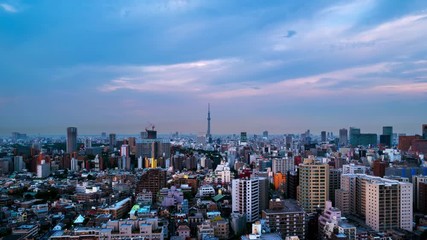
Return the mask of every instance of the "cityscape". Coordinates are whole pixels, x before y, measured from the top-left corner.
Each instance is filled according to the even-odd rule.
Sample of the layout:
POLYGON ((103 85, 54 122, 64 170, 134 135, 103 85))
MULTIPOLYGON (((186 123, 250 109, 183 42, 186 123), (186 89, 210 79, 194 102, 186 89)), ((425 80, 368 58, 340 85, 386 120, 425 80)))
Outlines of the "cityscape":
POLYGON ((2 139, 0 147, 1 198, 1 233, 4 239, 238 239, 425 239, 427 232, 427 124, 423 124, 419 135, 396 134, 391 126, 383 126, 381 135, 366 133, 355 127, 339 129, 338 135, 324 130, 317 136, 308 130, 300 134, 269 135, 268 131, 252 135, 246 132, 218 137, 211 133, 211 114, 209 105, 207 115, 207 132, 201 136, 182 135, 177 132, 165 138, 160 138, 154 125, 147 126, 138 136, 120 137, 114 133, 80 137, 76 127, 67 127, 65 138, 30 136, 17 132, 2 139))
POLYGON ((0 0, 0 240, 306 240, 427 240, 427 234, 427 29, 427 4, 426 0, 272 1, 189 0, 53 1, 0 0))

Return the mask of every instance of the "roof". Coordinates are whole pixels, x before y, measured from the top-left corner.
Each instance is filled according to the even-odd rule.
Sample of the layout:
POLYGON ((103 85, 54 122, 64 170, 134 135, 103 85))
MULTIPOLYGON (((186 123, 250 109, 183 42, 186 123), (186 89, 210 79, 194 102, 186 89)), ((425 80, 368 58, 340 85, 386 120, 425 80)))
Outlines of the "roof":
POLYGON ((212 198, 213 200, 213 201, 217 202, 223 198, 225 197, 223 196, 225 195, 219 194, 217 195, 212 198))
POLYGON ((84 222, 85 218, 81 215, 79 215, 74 222, 74 224, 80 224, 84 222))

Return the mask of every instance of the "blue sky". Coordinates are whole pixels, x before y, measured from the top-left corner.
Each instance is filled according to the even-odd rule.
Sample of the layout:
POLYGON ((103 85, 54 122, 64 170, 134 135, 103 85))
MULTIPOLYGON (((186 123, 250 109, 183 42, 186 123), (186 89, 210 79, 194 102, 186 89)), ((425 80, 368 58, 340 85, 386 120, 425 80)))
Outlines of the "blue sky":
POLYGON ((322 130, 337 132, 340 128, 353 126, 362 128, 362 132, 380 132, 383 125, 393 125, 395 132, 421 133, 421 124, 427 122, 427 4, 426 0, 294 1, 199 1, 195 0, 145 1, 106 1, 64 0, 36 1, 0 0, 0 135, 9 135, 13 130, 32 134, 64 134, 67 126, 77 126, 80 134, 97 134, 103 131, 127 134, 137 133, 153 122, 162 133, 174 132, 199 133, 206 131, 207 103, 212 105, 212 133, 237 133, 241 131, 260 133, 264 130, 274 133, 299 133, 309 129, 316 134, 322 130))

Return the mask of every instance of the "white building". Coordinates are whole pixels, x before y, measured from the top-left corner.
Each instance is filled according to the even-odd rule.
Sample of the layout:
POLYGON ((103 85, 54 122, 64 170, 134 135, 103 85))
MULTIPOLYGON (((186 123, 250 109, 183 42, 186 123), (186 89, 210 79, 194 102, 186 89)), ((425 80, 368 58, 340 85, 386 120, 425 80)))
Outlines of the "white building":
POLYGON ((351 164, 346 164, 342 166, 343 172, 341 173, 346 174, 366 174, 367 172, 367 168, 366 166, 351 164))
POLYGON ((280 172, 284 174, 285 174, 289 171, 294 171, 294 169, 295 167, 293 158, 289 158, 285 157, 287 158, 273 158, 272 163, 272 169, 273 173, 277 173, 280 172))
POLYGON ((45 160, 43 160, 42 159, 41 164, 37 165, 37 177, 40 178, 45 178, 50 175, 50 164, 46 163, 45 164, 45 160))
POLYGON ((260 199, 259 184, 259 180, 256 178, 249 179, 232 179, 232 212, 238 212, 241 214, 246 214, 246 222, 256 222, 259 218, 259 203, 260 199))
POLYGON ((215 170, 215 174, 218 179, 220 179, 221 183, 230 183, 231 181, 231 171, 227 164, 225 163, 221 164, 219 164, 215 170))
POLYGON ((78 160, 74 158, 72 158, 71 161, 71 171, 78 171, 79 169, 78 164, 78 160))
POLYGON ((208 185, 204 185, 206 186, 201 186, 199 189, 199 195, 202 197, 208 196, 212 196, 215 195, 215 191, 213 187, 214 186, 208 185))

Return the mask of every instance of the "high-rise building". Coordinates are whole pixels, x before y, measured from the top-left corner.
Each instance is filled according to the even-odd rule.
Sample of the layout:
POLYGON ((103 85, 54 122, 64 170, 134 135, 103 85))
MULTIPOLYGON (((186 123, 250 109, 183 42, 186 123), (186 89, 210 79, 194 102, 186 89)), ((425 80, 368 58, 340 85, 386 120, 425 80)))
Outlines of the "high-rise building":
POLYGON ((247 215, 246 216, 246 222, 251 223, 256 222, 259 218, 259 207, 260 197, 259 180, 256 178, 249 179, 232 179, 232 211, 247 215))
POLYGON ((343 174, 341 178, 341 189, 336 191, 336 201, 337 207, 341 209, 343 214, 346 213, 355 214, 365 218, 366 224, 375 230, 383 232, 388 229, 396 228, 400 228, 411 231, 412 227, 412 219, 413 215, 412 206, 413 199, 412 188, 412 184, 408 182, 401 182, 396 180, 383 178, 362 174, 343 174))
POLYGON ((268 131, 263 131, 263 137, 264 139, 268 139, 268 134, 269 136, 268 131))
POLYGON ((427 124, 423 124, 422 127, 422 136, 424 140, 427 140, 427 124))
POLYGON ((324 164, 318 163, 313 159, 305 159, 303 163, 299 165, 299 175, 298 198, 298 202, 306 212, 311 213, 315 213, 317 207, 323 208, 325 207, 325 203, 329 198, 329 164, 324 164))
POLYGON ((412 184, 408 182, 401 182, 390 180, 389 181, 382 179, 382 181, 372 181, 367 183, 366 188, 366 224, 371 227, 376 231, 384 232, 389 229, 398 228, 404 229, 410 231, 412 230, 412 219, 413 215, 412 208, 412 184))
POLYGON ((422 202, 420 202, 420 184, 422 183, 427 184, 427 176, 420 175, 416 175, 412 177, 413 188, 414 198, 414 205, 416 210, 420 210, 422 202))
POLYGON ((381 145, 390 147, 392 146, 393 134, 393 130, 392 126, 384 126, 382 135, 380 135, 380 143, 381 145))
POLYGON ((211 125, 210 123, 211 119, 210 112, 210 104, 208 104, 208 115, 207 119, 208 123, 206 137, 206 139, 208 143, 212 143, 211 129, 211 125))
POLYGON ((72 153, 77 151, 77 128, 75 127, 68 127, 67 130, 67 150, 66 148, 67 153, 72 153))
POLYGON ((241 132, 240 137, 240 144, 242 145, 246 145, 247 143, 247 139, 248 141, 247 136, 247 132, 241 132))
POLYGON ((287 197, 293 199, 297 199, 297 188, 299 184, 299 179, 298 172, 294 171, 289 171, 287 172, 286 181, 286 192, 287 197))
POLYGON ((14 171, 19 172, 23 170, 24 168, 25 170, 25 164, 23 160, 23 157, 21 156, 15 156, 14 159, 14 171))
POLYGON ((383 126, 383 135, 393 135, 393 127, 391 126, 383 126))
POLYGON ((335 204, 335 190, 340 189, 341 185, 340 186, 341 180, 341 173, 342 173, 341 169, 330 169, 329 172, 329 199, 334 206, 335 204))
POLYGON ((418 188, 418 211, 425 215, 427 214, 427 183, 420 182, 418 188))
POLYGON ((166 187, 166 171, 165 169, 157 168, 153 168, 149 169, 145 169, 138 183, 137 182, 136 193, 137 194, 144 191, 144 189, 147 191, 152 193, 153 198, 154 200, 156 196, 159 191, 164 187, 166 187))
POLYGON ((326 133, 326 131, 321 131, 321 140, 322 142, 326 142, 327 138, 326 133))
POLYGON ((267 178, 263 177, 258 177, 259 185, 259 210, 261 211, 267 209, 269 204, 269 194, 270 184, 267 178))
POLYGON ((262 210, 262 218, 266 220, 266 225, 270 228, 271 232, 275 232, 280 233, 283 240, 287 237, 297 236, 301 239, 305 239, 306 220, 305 217, 306 214, 303 209, 299 206, 295 200, 291 199, 282 200, 280 199, 271 199, 269 203, 269 210, 262 210))
POLYGON ((110 133, 109 136, 109 146, 110 150, 113 150, 116 145, 116 134, 114 133, 110 133))
POLYGON ((361 132, 360 128, 358 128, 350 127, 349 133, 350 137, 350 143, 352 146, 356 146, 358 145, 357 142, 357 136, 361 134, 361 132))
POLYGON ((344 128, 339 130, 339 145, 342 146, 346 146, 348 143, 348 130, 344 128))

